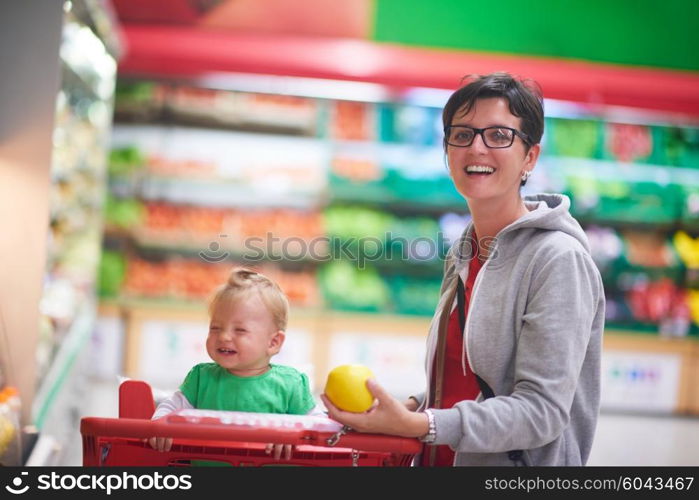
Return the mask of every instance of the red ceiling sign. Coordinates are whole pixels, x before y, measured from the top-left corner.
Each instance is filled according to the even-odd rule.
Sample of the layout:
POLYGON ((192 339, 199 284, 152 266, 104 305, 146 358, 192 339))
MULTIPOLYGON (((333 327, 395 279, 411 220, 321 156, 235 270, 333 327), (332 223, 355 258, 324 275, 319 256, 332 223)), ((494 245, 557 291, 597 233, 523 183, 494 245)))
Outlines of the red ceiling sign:
POLYGON ((650 69, 580 61, 410 47, 367 40, 373 2, 369 0, 331 1, 333 10, 327 8, 328 0, 113 0, 125 36, 126 52, 120 63, 120 74, 194 78, 212 73, 252 73, 373 82, 396 88, 417 87, 456 89, 464 75, 502 70, 539 81, 547 98, 575 101, 595 105, 623 106, 682 114, 695 119, 699 116, 699 74, 672 70, 650 69))

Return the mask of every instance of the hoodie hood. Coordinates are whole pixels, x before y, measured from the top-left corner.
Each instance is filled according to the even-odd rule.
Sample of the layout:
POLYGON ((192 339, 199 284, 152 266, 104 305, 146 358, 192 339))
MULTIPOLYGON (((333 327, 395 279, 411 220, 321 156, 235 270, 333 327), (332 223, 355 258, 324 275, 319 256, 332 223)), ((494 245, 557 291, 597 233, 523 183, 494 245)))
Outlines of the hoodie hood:
MULTIPOLYGON (((524 197, 524 202, 530 211, 526 214, 501 230, 497 235, 491 248, 488 266, 493 267, 498 267, 506 260, 519 254, 520 250, 535 233, 542 231, 560 231, 575 239, 588 254, 590 252, 589 241, 581 226, 569 213, 570 200, 566 195, 543 193, 524 197), (508 243, 503 245, 502 241, 508 243)), ((469 255, 470 243, 470 238, 473 232, 473 223, 471 222, 463 233, 459 247, 467 252, 463 255, 469 255)), ((456 265, 460 270, 468 261, 460 258, 456 265)))
POLYGON ((524 197, 524 201, 530 212, 500 232, 503 233, 511 228, 516 229, 529 228, 561 231, 571 236, 579 241, 586 251, 590 251, 588 239, 581 226, 570 214, 570 200, 567 196, 560 194, 537 194, 524 197))

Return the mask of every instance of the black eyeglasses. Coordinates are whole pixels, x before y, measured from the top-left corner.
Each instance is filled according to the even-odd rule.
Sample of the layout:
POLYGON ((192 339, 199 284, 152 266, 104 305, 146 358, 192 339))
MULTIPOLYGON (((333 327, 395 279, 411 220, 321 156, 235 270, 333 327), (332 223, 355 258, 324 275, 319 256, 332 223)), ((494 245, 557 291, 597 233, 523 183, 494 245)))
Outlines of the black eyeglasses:
POLYGON ((507 127, 496 126, 484 128, 477 128, 459 125, 445 127, 445 137, 447 144, 457 147, 470 147, 474 140, 476 135, 480 134, 483 141, 486 147, 497 149, 510 147, 513 143, 516 135, 526 144, 530 144, 527 135, 515 129, 507 127))

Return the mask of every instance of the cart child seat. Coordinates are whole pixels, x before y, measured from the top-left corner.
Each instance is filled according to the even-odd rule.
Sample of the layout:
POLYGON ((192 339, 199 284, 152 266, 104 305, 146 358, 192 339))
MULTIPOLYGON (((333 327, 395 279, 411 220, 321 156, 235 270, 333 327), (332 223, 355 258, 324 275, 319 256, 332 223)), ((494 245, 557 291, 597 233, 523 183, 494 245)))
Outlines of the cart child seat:
POLYGON ((345 428, 341 424, 326 417, 314 416, 204 410, 179 410, 157 420, 150 420, 155 408, 151 388, 145 381, 126 380, 119 387, 119 418, 82 417, 80 429, 83 443, 83 466, 188 466, 194 461, 220 462, 224 465, 245 466, 286 465, 309 466, 408 466, 422 447, 417 439, 375 434, 358 433, 345 428), (267 442, 296 445, 291 460, 275 459, 265 452, 267 442), (153 437, 173 437, 173 444, 169 452, 161 452, 151 448, 145 439, 153 437))

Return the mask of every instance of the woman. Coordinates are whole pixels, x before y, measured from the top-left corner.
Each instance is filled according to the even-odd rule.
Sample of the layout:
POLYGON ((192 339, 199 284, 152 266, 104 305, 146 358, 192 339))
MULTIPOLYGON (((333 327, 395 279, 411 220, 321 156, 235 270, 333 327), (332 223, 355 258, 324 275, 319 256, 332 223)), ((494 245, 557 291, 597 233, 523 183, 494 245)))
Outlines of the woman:
POLYGON ((426 356, 427 390, 401 404, 371 379, 367 384, 376 398, 375 407, 360 415, 339 410, 321 395, 331 417, 359 431, 421 438, 426 444, 418 463, 425 465, 584 465, 589 455, 599 410, 601 337, 604 323, 604 296, 600 275, 590 256, 587 237, 568 211, 570 203, 565 195, 545 194, 522 198, 519 192, 537 163, 544 123, 543 100, 536 87, 502 72, 473 78, 450 97, 443 111, 444 144, 450 175, 459 193, 465 198, 473 219, 446 258, 440 299, 430 327, 426 356))

